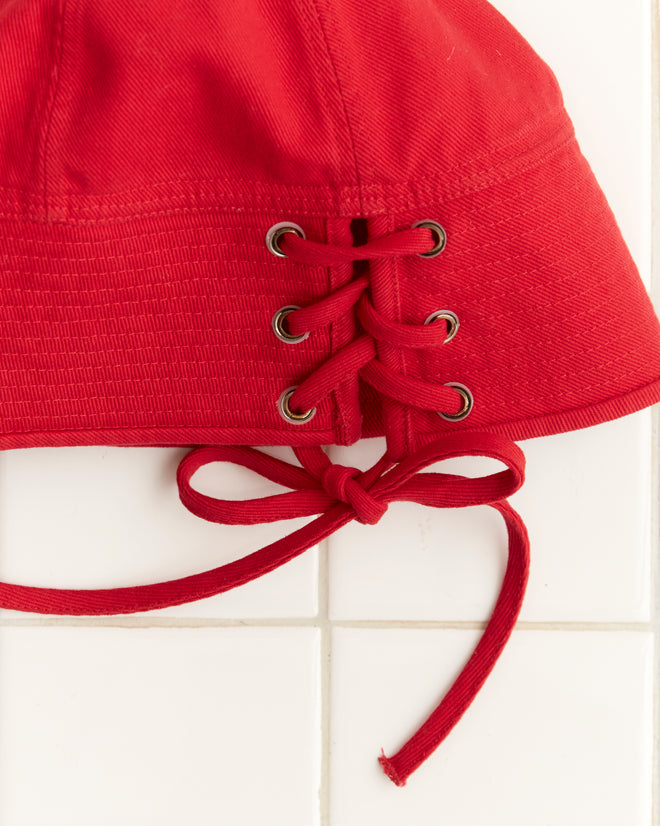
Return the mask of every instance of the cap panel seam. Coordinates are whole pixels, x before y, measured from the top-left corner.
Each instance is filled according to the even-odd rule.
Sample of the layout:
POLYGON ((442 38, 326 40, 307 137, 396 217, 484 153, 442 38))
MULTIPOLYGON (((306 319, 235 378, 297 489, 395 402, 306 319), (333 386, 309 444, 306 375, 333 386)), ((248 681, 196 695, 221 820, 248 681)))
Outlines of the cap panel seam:
MULTIPOLYGON (((494 164, 488 171, 467 176, 457 184, 431 179, 390 184, 386 183, 363 184, 359 187, 342 187, 331 191, 329 187, 272 187, 265 193, 258 191, 263 182, 240 182, 238 188, 235 181, 218 180, 178 182, 177 193, 165 191, 157 197, 121 203, 122 193, 98 197, 68 195, 48 197, 51 205, 64 204, 68 210, 66 219, 50 220, 46 222, 73 225, 109 225, 168 215, 199 215, 207 213, 263 213, 283 209, 296 210, 309 216, 368 217, 395 210, 430 207, 490 188, 540 166, 553 156, 573 146, 579 151, 573 130, 564 128, 530 148, 523 156, 494 164), (218 203, 222 184, 230 184, 223 195, 237 199, 235 204, 218 203), (169 205, 167 209, 153 209, 148 212, 135 212, 137 207, 159 203, 169 205), (208 184, 208 192, 193 189, 203 184, 208 184), (203 204, 204 199, 214 200, 212 205, 203 204), (189 206, 186 201, 198 202, 189 206), (178 201, 182 206, 173 206, 178 201)), ((27 199, 12 198, 11 193, 17 191, 0 187, 8 196, 0 201, 0 218, 31 220, 43 223, 43 215, 37 210, 28 214, 23 207, 27 199)), ((153 196, 164 186, 157 183, 145 193, 153 196)))
POLYGON ((67 0, 58 0, 57 4, 59 11, 57 18, 57 25, 55 33, 55 56, 51 73, 42 134, 40 144, 40 149, 42 172, 42 184, 41 188, 43 203, 43 215, 47 222, 49 218, 48 185, 48 152, 50 141, 51 130, 62 71, 62 63, 64 47, 65 14, 67 9, 67 0))
POLYGON ((348 109, 345 96, 342 90, 336 63, 333 57, 324 25, 322 19, 317 0, 310 0, 310 6, 315 13, 326 50, 327 55, 331 66, 339 98, 341 103, 347 130, 352 150, 355 179, 358 191, 358 195, 360 206, 360 212, 362 212, 362 187, 360 179, 359 168, 356 143, 354 133, 348 113, 348 109))
MULTIPOLYGON (((418 175, 413 178, 390 182, 374 182, 361 184, 366 191, 373 189, 393 189, 402 188, 411 183, 432 184, 436 182, 440 174, 444 176, 457 172, 482 157, 489 159, 480 172, 485 172, 506 167, 517 159, 517 154, 498 162, 493 160, 493 152, 505 148, 521 140, 523 133, 516 133, 513 139, 494 144, 489 152, 484 155, 476 156, 470 160, 429 175, 418 175)), ((86 200, 97 201, 116 198, 121 199, 129 195, 146 191, 153 191, 160 187, 179 186, 190 184, 234 184, 238 179, 217 177, 215 178, 191 178, 184 180, 179 178, 167 181, 161 180, 147 187, 137 187, 133 189, 126 189, 104 195, 93 195, 85 196, 86 200)), ((568 131, 568 139, 573 136, 572 124, 568 120, 565 110, 552 113, 552 119, 547 117, 535 122, 536 127, 548 123, 562 115, 561 123, 552 130, 545 129, 542 137, 531 142, 523 154, 529 154, 547 144, 558 143, 555 135, 568 131)), ((306 185, 286 184, 278 186, 283 192, 306 193, 323 192, 330 188, 322 185, 306 185)), ((30 194, 32 190, 24 188, 7 187, 0 184, 0 191, 20 195, 30 194)), ((241 177, 240 183, 252 186, 266 185, 264 180, 241 177)), ((480 174, 478 170, 464 177, 469 180, 480 174)), ((56 196, 62 199, 72 197, 69 193, 56 196)), ((131 203, 141 204, 150 202, 139 200, 131 203)), ((347 190, 351 187, 340 186, 339 189, 347 190)), ((525 132, 530 132, 529 123, 525 128, 525 132)))

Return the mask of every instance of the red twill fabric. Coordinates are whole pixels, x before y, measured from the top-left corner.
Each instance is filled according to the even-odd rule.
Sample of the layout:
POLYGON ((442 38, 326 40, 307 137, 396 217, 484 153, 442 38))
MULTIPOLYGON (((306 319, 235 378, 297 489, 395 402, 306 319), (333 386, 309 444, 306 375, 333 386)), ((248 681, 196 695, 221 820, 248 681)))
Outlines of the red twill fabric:
POLYGON ((578 148, 553 74, 512 27, 487 2, 383 2, 374 16, 355 0, 305 0, 240 3, 218 0, 193 11, 181 0, 135 3, 31 1, 0 4, 0 347, 1 445, 226 443, 259 444, 325 444, 387 433, 399 456, 439 432, 493 428, 519 439, 585 426, 638 409, 660 397, 660 339, 656 317, 604 197, 578 148), (475 410, 458 424, 368 392, 360 410, 357 374, 349 375, 319 402, 316 417, 294 431, 277 413, 280 391, 301 381, 355 334, 339 315, 298 346, 286 346, 272 334, 270 320, 280 306, 313 304, 353 277, 351 261, 313 264, 273 257, 263 242, 268 228, 283 220, 301 225, 310 241, 351 246, 351 233, 377 238, 427 218, 447 229, 447 247, 440 256, 373 259, 368 263, 374 308, 391 319, 419 326, 434 310, 454 310, 461 330, 447 347, 419 354, 378 341, 379 360, 403 374, 440 383, 455 381, 471 387, 475 410), (606 323, 624 304, 631 322, 624 330, 606 323))
POLYGON ((167 582, 119 589, 63 590, 0 582, 0 606, 31 612, 79 615, 129 613, 200 599, 239 586, 287 562, 353 519, 373 525, 397 499, 440 508, 489 504, 502 515, 508 528, 509 560, 497 604, 478 646, 445 698, 398 753, 379 760, 387 776, 401 786, 459 720, 486 679, 516 623, 527 580, 529 545, 524 524, 506 500, 524 481, 524 457, 513 441, 586 427, 634 412, 660 400, 660 325, 614 216, 579 147, 554 74, 513 27, 485 0, 382 0, 375 15, 360 0, 214 0, 200 5, 181 0, 0 0, 0 449, 85 445, 190 446, 176 476, 183 505, 205 520, 242 525, 313 515, 306 527, 229 565, 167 582), (205 463, 241 464, 290 489, 278 496, 238 503, 214 499, 193 487, 192 476, 205 463), (332 464, 320 446, 385 436, 387 452, 368 472, 332 464), (425 469, 447 458, 475 455, 496 458, 506 469, 477 480, 425 469), (289 445, 298 464, 275 460, 255 448, 260 445, 289 445), (625 307, 626 326, 612 324, 625 307))

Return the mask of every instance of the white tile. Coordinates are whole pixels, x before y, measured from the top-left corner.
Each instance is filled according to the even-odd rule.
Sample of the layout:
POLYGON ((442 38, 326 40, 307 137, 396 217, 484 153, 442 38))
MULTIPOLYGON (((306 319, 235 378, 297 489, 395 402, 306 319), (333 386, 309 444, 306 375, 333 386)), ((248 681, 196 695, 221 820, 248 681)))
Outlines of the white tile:
POLYGON ((651 826, 652 735, 652 635, 632 632, 566 632, 520 631, 515 633, 480 694, 438 750, 410 777, 405 787, 397 787, 383 774, 377 761, 381 747, 391 757, 437 704, 477 641, 479 632, 443 630, 370 630, 340 629, 333 638, 331 826, 362 826, 366 823, 395 826, 405 823, 428 826, 446 823, 455 826, 520 826, 534 824, 553 826, 651 826))
POLYGON ((651 140, 651 13, 649 0, 555 0, 551 3, 526 0, 491 0, 492 4, 515 26, 553 70, 557 77, 582 150, 589 161, 613 209, 625 238, 648 286, 650 278, 651 250, 650 170, 651 140))
POLYGON ((521 616, 525 620, 642 621, 648 619, 650 610, 651 508, 651 412, 646 410, 631 416, 580 431, 520 443, 527 457, 527 475, 524 487, 510 499, 511 503, 524 517, 530 534, 532 560, 528 590, 521 616))
POLYGON ((0 629, 0 822, 5 826, 130 826, 194 824, 198 826, 271 824, 275 826, 313 826, 318 823, 319 747, 318 639, 315 629, 195 629, 37 628, 17 627, 0 629))
MULTIPOLYGON (((191 514, 179 501, 175 477, 177 465, 188 450, 173 448, 72 447, 6 451, 0 457, 0 573, 4 579, 22 584, 64 588, 103 588, 135 585, 172 579, 214 568, 256 550, 304 524, 304 520, 252 526, 225 526, 208 522, 191 514)), ((317 549, 311 549, 297 559, 255 581, 227 593, 193 603, 155 612, 160 615, 194 617, 264 617, 311 616, 316 613, 317 549)), ((217 463, 199 470, 194 479, 195 487, 212 496, 231 498, 250 498, 284 491, 242 467, 217 463)), ((281 448, 269 451, 284 457, 281 448)))
MULTIPOLYGON (((521 618, 526 620, 633 621, 649 617, 651 417, 649 410, 580 431, 519 442, 527 458, 526 480, 522 490, 510 499, 528 525, 531 547, 530 580, 521 618)), ((338 619, 484 620, 489 616, 500 587, 506 561, 507 538, 503 520, 495 510, 486 506, 456 510, 440 510, 407 503, 394 503, 375 527, 351 523, 329 539, 330 615, 338 619)), ((382 453, 384 442, 380 439, 332 451, 333 461, 367 467, 382 453)), ((502 468, 494 459, 461 459, 437 464, 432 469, 469 475, 492 473, 502 468)))

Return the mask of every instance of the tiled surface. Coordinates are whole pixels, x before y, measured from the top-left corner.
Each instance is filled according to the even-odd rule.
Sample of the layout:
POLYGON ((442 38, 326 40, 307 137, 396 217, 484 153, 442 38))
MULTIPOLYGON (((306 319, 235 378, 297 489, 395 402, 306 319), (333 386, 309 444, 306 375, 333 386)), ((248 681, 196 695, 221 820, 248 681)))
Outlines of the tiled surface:
MULTIPOLYGON (((648 410, 581 431, 529 440, 520 443, 527 460, 525 485, 510 500, 526 521, 532 549, 529 589, 520 619, 532 621, 648 621, 650 590, 650 542, 651 414, 648 410)), ((486 505, 466 511, 424 509, 410 503, 394 503, 376 527, 352 523, 330 539, 330 616, 335 619, 407 619, 457 621, 487 619, 494 605, 506 563, 507 533, 501 516, 486 505)), ((384 440, 371 440, 349 448, 333 448, 333 460, 366 468, 384 451, 384 440)), ((501 469, 497 461, 484 459, 460 459, 438 464, 433 468, 468 475, 486 474, 501 469)))
MULTIPOLYGON (((398 823, 506 826, 652 826, 652 721, 653 647, 660 629, 658 583, 651 580, 651 550, 657 555, 658 503, 652 501, 651 416, 644 412, 595 428, 521 443, 527 458, 527 483, 512 500, 527 522, 532 542, 532 570, 520 624, 480 695, 442 747, 400 790, 383 777, 376 760, 382 746, 391 755, 433 708, 472 649, 499 588, 506 550, 502 519, 489 508, 441 512, 396 503, 377 527, 348 526, 321 548, 240 589, 202 602, 133 617, 68 620, 0 611, 0 826, 174 825, 208 823, 337 826, 398 823)), ((6 579, 50 586, 106 587, 178 577, 227 562, 291 531, 299 522, 229 529, 200 521, 180 507, 173 478, 181 449, 74 448, 10 451, 0 457, 0 575, 6 579)), ((594 168, 647 283, 650 277, 648 0, 496 0, 495 4, 521 31, 557 73, 583 149, 594 168)), ((200 472, 195 484, 216 496, 257 497, 277 490, 246 471, 219 465, 200 472)), ((364 466, 382 451, 380 439, 334 453, 336 460, 364 466)), ((452 462, 454 470, 480 474, 492 464, 452 462)))
POLYGON ((276 823, 304 826, 318 825, 319 743, 318 631, 314 629, 124 629, 120 628, 0 628, 0 823, 5 826, 94 824, 98 826, 162 826, 276 823))
MULTIPOLYGON (((303 524, 305 520, 258 526, 220 526, 195 517, 180 504, 175 478, 176 467, 187 450, 170 448, 117 448, 81 447, 9 451, 0 458, 0 571, 5 579, 50 587, 118 587, 186 576, 224 564, 255 550, 303 524)), ((312 617, 316 611, 317 554, 312 550, 271 574, 269 579, 259 579, 231 592, 191 604, 151 612, 154 616, 228 618, 312 617)), ((265 496, 282 489, 240 467, 217 464, 200 469, 194 483, 212 496, 232 498, 265 496)), ((275 455, 285 456, 281 448, 269 451, 275 455)))
POLYGON ((402 791, 383 777, 376 762, 381 748, 391 756, 433 708, 478 640, 478 631, 401 629, 374 631, 338 629, 333 636, 333 671, 332 715, 335 720, 331 768, 333 824, 395 826, 404 823, 426 826, 449 822, 453 826, 525 826, 529 824, 622 826, 651 826, 650 811, 652 716, 652 639, 650 633, 519 631, 508 645, 491 677, 460 723, 430 761, 419 768, 402 791))

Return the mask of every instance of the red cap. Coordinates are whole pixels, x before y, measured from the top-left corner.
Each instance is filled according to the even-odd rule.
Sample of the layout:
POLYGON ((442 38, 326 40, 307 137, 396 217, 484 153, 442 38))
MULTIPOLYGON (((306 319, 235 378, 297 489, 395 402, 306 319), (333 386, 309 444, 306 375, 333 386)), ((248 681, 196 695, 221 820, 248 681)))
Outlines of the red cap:
POLYGON ((660 326, 606 199, 578 147, 554 74, 513 27, 484 0, 379 3, 377 15, 355 0, 288 0, 254 3, 148 0, 121 8, 107 0, 72 3, 32 0, 3 6, 0 16, 0 447, 51 445, 199 445, 178 470, 182 502, 205 519, 245 523, 322 513, 309 527, 235 564, 171 583, 97 593, 0 586, 0 604, 45 613, 116 613, 163 607, 232 588, 287 561, 352 518, 375 523, 393 499, 408 499, 441 508, 489 503, 503 514, 509 528, 510 563, 498 608, 464 675, 464 690, 450 692, 406 755, 381 759, 388 775, 401 784, 459 718, 494 663, 516 620, 528 572, 525 526, 504 501, 522 483, 525 461, 510 441, 579 428, 625 415, 660 400, 660 326), (238 461, 295 490, 256 503, 227 503, 204 496, 189 485, 196 468, 209 461, 238 461), (331 465, 318 446, 382 435, 387 436, 388 454, 368 473, 331 465), (477 454, 498 457, 509 469, 481 480, 417 472, 445 456, 477 454), (242 445, 295 445, 302 468, 271 460, 242 445))
MULTIPOLYGON (((625 414, 660 399, 660 336, 656 317, 608 205, 575 141, 553 73, 503 17, 485 2, 382 3, 376 16, 352 0, 206 4, 196 12, 178 0, 129 4, 120 16, 106 0, 68 5, 37 0, 8 6, 0 20, 0 216, 1 443, 5 445, 158 443, 299 444, 349 443, 360 437, 403 431, 398 456, 439 432, 488 428, 518 439, 581 427, 625 414), (374 308, 388 319, 419 326, 435 311, 455 312, 461 327, 447 346, 415 350, 379 344, 379 359, 402 375, 436 384, 460 382, 473 393, 473 409, 463 422, 448 422, 432 411, 382 402, 384 394, 349 372, 313 400, 318 412, 309 422, 295 428, 277 412, 281 391, 300 383, 356 335, 355 312, 348 309, 292 347, 274 336, 270 321, 281 306, 310 306, 353 277, 351 264, 304 264, 271 255, 263 241, 270 227, 282 221, 300 225, 308 240, 343 245, 407 229, 424 218, 439 222, 447 233, 446 249, 436 257, 403 256, 382 259, 370 293, 374 308), (624 307, 629 324, 614 324, 624 307)), ((460 409, 461 401, 451 392, 447 406, 460 409)))

